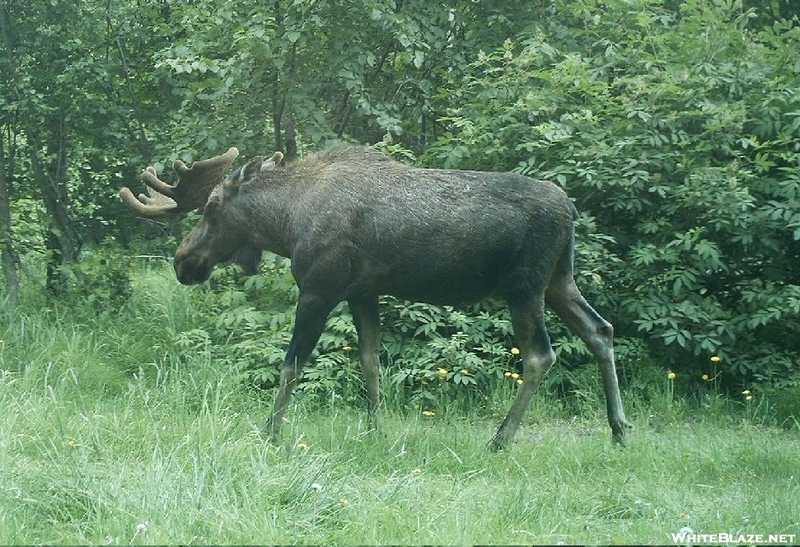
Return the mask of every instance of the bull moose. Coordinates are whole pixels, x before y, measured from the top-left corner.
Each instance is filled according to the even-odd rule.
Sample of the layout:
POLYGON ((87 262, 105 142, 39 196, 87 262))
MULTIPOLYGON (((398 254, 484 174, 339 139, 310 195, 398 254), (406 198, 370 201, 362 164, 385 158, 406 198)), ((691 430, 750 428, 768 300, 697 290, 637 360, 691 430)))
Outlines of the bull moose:
POLYGON ((349 145, 331 148, 284 166, 280 151, 266 159, 256 156, 226 178, 225 174, 239 153, 235 147, 214 158, 195 162, 190 168, 178 160, 173 165, 178 181, 174 186, 161 181, 151 166, 141 175, 151 192, 135 197, 126 187, 121 190, 123 201, 141 215, 152 219, 202 210, 202 218, 184 240, 174 257, 174 269, 181 284, 196 284, 207 280, 216 264, 269 251, 291 259, 291 270, 299 288, 295 327, 281 372, 278 390, 266 431, 271 440, 278 437, 284 412, 304 366, 323 331, 328 314, 340 302, 346 299, 357 330, 361 367, 365 379, 371 420, 376 418, 380 405, 379 372, 380 327, 379 294, 443 305, 467 305, 492 296, 504 299, 510 310, 516 343, 520 349, 525 379, 510 410, 489 444, 494 449, 510 445, 540 380, 556 359, 544 322, 545 303, 586 343, 600 365, 613 440, 622 443, 628 423, 622 406, 615 367, 613 329, 585 300, 573 279, 575 207, 563 190, 553 183, 509 173, 414 168, 399 162, 370 147, 349 145))

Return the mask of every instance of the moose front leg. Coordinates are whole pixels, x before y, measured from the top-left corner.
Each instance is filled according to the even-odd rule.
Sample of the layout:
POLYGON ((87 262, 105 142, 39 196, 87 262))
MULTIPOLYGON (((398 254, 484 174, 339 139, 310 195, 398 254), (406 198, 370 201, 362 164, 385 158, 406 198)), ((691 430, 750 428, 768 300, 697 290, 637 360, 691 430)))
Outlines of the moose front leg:
POLYGON ((349 299, 348 303, 358 335, 361 368, 365 381, 367 394, 369 402, 369 428, 380 431, 379 417, 380 399, 380 370, 379 361, 380 339, 380 326, 379 303, 377 295, 368 295, 370 296, 349 299))
POLYGON ((277 443, 286 407, 299 380, 301 372, 323 331, 327 317, 334 305, 330 301, 312 294, 301 292, 297 307, 294 331, 281 372, 279 386, 272 412, 267 424, 267 434, 270 441, 277 443))

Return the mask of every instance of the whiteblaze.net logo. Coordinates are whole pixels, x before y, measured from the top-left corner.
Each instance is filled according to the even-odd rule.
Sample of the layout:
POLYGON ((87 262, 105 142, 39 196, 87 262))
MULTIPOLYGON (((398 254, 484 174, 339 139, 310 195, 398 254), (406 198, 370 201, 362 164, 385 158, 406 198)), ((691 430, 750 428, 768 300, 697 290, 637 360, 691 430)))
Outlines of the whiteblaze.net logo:
POLYGON ((676 533, 671 533, 672 541, 677 544, 689 545, 709 543, 710 544, 779 544, 794 544, 795 540, 796 534, 752 534, 730 533, 701 534, 685 528, 676 533))

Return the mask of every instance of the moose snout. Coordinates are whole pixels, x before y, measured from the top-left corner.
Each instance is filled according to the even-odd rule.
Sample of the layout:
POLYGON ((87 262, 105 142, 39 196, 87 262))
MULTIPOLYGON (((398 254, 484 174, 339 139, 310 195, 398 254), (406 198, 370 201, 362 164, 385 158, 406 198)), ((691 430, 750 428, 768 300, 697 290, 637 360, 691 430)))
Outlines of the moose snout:
POLYGON ((196 256, 176 254, 173 265, 177 278, 181 284, 187 285, 198 284, 204 282, 210 277, 213 267, 209 264, 196 256))

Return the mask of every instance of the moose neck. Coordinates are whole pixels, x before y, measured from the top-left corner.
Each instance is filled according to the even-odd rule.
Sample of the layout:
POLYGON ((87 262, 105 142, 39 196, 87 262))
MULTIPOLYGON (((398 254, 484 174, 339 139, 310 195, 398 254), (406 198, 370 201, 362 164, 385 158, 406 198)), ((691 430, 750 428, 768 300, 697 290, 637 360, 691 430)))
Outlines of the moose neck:
POLYGON ((243 188, 242 203, 242 216, 243 228, 246 232, 250 246, 257 249, 266 250, 285 257, 291 257, 294 246, 294 240, 291 219, 292 205, 295 199, 295 189, 290 181, 281 181, 276 183, 266 176, 264 180, 256 182, 254 187, 243 188))

